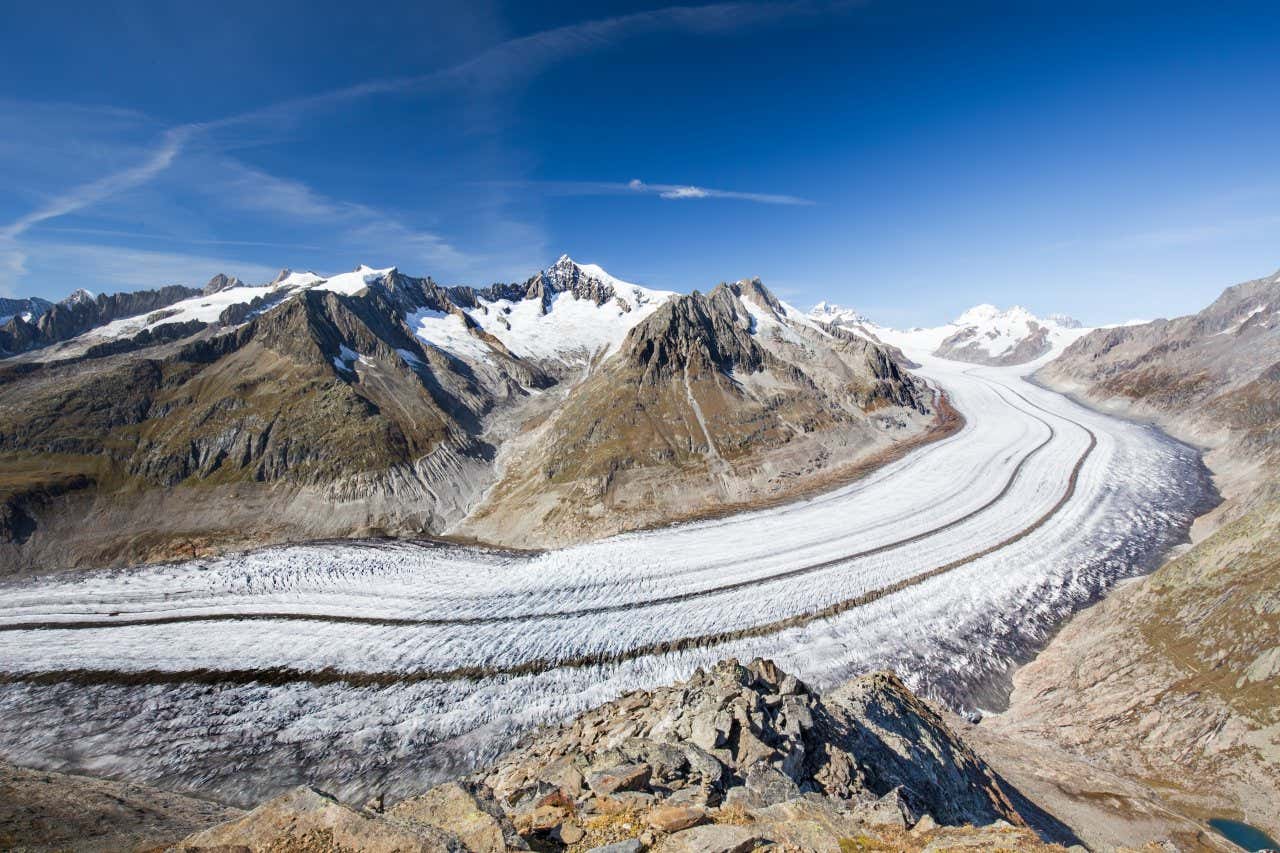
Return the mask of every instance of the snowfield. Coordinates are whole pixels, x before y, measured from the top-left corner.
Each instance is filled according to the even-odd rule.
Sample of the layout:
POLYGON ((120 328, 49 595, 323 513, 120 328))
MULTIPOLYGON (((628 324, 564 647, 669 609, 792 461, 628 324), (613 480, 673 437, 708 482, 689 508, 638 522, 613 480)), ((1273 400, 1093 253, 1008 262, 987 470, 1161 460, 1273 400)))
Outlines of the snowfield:
MULTIPOLYGON (((1196 453, 1148 428, 1094 413, 1023 378, 1043 362, 1012 368, 976 367, 909 352, 967 419, 963 429, 839 490, 783 507, 632 534, 535 556, 415 543, 371 542, 294 546, 181 564, 0 585, 0 754, 18 764, 116 775, 214 794, 246 805, 305 780, 352 800, 379 792, 398 797, 496 756, 521 729, 558 720, 631 689, 665 683, 725 657, 769 657, 821 688, 875 667, 895 666, 914 688, 960 708, 998 704, 1006 675, 1066 616, 1121 579, 1147 570, 1181 537, 1211 490, 1196 453)), ((435 336, 451 333, 447 318, 423 316, 417 322, 435 336)))

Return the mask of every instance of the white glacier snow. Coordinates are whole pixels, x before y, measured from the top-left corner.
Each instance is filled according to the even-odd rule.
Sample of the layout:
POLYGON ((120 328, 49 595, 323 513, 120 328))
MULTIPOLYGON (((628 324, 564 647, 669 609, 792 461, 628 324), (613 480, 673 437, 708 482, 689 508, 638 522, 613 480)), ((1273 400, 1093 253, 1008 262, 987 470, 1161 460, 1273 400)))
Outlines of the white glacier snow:
POLYGON ((653 313, 662 303, 674 296, 673 292, 655 290, 617 280, 593 264, 577 264, 582 271, 612 286, 619 301, 607 300, 598 306, 592 299, 578 298, 568 292, 555 293, 545 311, 539 299, 481 301, 481 306, 467 311, 468 315, 478 326, 498 339, 513 353, 521 357, 539 360, 582 361, 601 354, 608 355, 617 349, 631 328, 653 313))
POLYGON ((557 720, 630 689, 667 682, 724 657, 767 656, 821 688, 873 667, 894 666, 914 688, 958 706, 1000 701, 995 684, 1064 617, 1120 579, 1149 568, 1184 533, 1209 487, 1196 453, 1151 429, 1087 410, 1024 379, 1037 365, 998 369, 946 361, 909 347, 921 375, 945 389, 966 420, 962 429, 840 489, 777 508, 646 531, 534 555, 408 542, 315 543, 170 565, 0 583, 0 752, 22 765, 118 774, 249 802, 306 780, 352 800, 370 793, 404 794, 491 757, 529 725, 557 720))

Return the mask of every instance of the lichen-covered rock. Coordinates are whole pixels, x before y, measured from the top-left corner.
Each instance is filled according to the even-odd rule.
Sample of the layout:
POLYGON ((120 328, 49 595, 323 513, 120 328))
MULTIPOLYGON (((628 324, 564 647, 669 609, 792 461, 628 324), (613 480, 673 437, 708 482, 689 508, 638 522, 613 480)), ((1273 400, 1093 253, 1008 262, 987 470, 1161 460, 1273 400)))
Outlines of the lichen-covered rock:
POLYGON ((763 838, 758 832, 749 827, 729 825, 708 825, 685 830, 672 836, 654 849, 663 853, 744 853, 755 848, 763 838))
POLYGON ((514 826, 487 788, 466 782, 449 782, 438 786, 420 796, 401 801, 386 813, 392 818, 415 824, 431 826, 456 835, 468 851, 475 853, 499 853, 511 849, 527 849, 525 842, 517 833, 514 826))
POLYGON ((252 853, 295 850, 311 853, 344 853, 350 849, 369 853, 464 853, 469 849, 454 835, 433 827, 360 812, 312 788, 300 787, 262 805, 241 817, 191 836, 173 847, 171 853, 193 853, 236 850, 252 853))
POLYGON ((538 735, 491 767, 394 805, 384 813, 355 811, 311 789, 299 789, 236 820, 190 838, 178 850, 208 850, 222 844, 263 851, 452 850, 492 853, 522 849, 634 853, 651 847, 656 853, 735 853, 758 848, 839 853, 851 844, 915 852, 942 839, 966 847, 975 836, 1014 849, 1043 849, 1019 808, 1031 807, 949 729, 941 717, 889 673, 871 673, 821 697, 768 661, 757 660, 746 666, 730 659, 683 682, 657 690, 630 694, 538 735))

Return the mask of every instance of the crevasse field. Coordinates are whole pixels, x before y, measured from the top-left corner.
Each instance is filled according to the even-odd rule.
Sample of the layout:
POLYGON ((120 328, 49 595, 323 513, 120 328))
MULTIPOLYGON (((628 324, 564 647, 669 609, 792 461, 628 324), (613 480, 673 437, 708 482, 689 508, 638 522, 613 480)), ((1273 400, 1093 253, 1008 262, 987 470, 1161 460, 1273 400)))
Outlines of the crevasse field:
POLYGON ((958 708, 997 706, 1010 669, 1038 646, 1057 623, 1122 578, 1150 570, 1202 509, 1212 490, 1196 453, 1151 429, 1095 413, 1025 380, 1038 363, 1017 368, 977 367, 915 355, 924 376, 945 390, 967 421, 963 429, 847 487, 784 507, 623 536, 535 556, 412 543, 314 544, 165 566, 0 585, 0 754, 17 764, 128 777, 246 804, 306 781, 353 801, 378 793, 399 797, 492 758, 532 725, 557 721, 629 690, 668 682, 725 657, 768 657, 820 688, 873 668, 894 667, 915 689, 958 708))

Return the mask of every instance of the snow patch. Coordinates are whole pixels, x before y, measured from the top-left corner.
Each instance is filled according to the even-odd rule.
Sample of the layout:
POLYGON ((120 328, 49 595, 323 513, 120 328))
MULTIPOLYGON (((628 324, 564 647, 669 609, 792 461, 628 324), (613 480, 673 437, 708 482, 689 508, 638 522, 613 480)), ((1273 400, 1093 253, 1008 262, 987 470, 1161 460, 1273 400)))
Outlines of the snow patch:
POLYGON ((416 337, 429 345, 456 356, 490 362, 493 354, 491 349, 481 340, 472 335, 462 318, 454 314, 427 308, 423 308, 406 315, 405 321, 413 330, 416 337))

